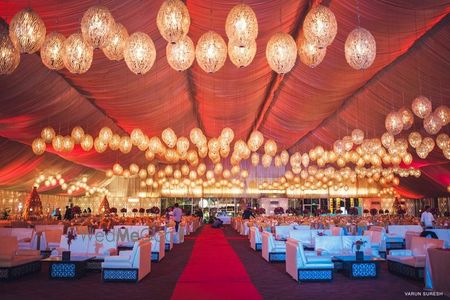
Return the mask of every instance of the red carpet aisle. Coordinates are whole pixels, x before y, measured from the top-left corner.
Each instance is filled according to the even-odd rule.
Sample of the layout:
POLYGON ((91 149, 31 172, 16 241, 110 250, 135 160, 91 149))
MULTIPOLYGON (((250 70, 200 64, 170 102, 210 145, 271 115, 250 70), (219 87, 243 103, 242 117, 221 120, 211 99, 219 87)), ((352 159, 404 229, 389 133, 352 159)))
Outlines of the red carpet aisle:
POLYGON ((196 239, 190 259, 177 284, 171 299, 177 300, 182 299, 262 299, 255 287, 251 282, 247 273, 239 258, 227 241, 221 229, 214 229, 209 226, 205 226, 200 234, 196 239))

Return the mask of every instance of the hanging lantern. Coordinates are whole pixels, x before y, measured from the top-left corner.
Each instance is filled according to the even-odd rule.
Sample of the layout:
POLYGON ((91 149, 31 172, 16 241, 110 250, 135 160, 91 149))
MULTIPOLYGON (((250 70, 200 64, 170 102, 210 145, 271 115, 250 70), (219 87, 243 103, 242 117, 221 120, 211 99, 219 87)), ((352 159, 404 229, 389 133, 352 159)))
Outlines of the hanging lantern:
POLYGON ((113 134, 112 130, 108 127, 102 127, 99 133, 99 139, 105 143, 106 144, 108 144, 113 135, 113 134))
POLYGON ((420 95, 413 100, 412 105, 412 110, 417 117, 421 118, 425 118, 430 114, 432 110, 432 106, 431 102, 427 97, 420 95))
POLYGON ((84 41, 82 36, 79 32, 71 35, 64 41, 63 48, 63 58, 64 66, 72 73, 80 74, 84 73, 88 71, 92 63, 93 57, 93 49, 88 43, 84 41))
POLYGON ((196 58, 199 65, 205 72, 209 73, 213 73, 217 71, 222 68, 225 62, 227 54, 227 47, 225 42, 220 35, 213 31, 208 31, 202 35, 198 41, 196 48, 196 58))
POLYGON ((262 157, 261 162, 263 167, 265 168, 269 168, 271 164, 272 160, 272 156, 267 154, 264 154, 262 157))
POLYGON ((250 135, 249 139, 247 143, 248 146, 251 151, 255 152, 261 147, 264 142, 264 137, 262 133, 260 131, 254 130, 250 135))
POLYGON ((435 144, 434 140, 430 137, 425 137, 422 142, 422 145, 426 145, 424 146, 426 147, 428 152, 430 152, 434 149, 435 145, 435 144))
POLYGON ((82 35, 84 40, 88 43, 94 48, 101 48, 106 46, 110 41, 111 34, 113 33, 115 22, 113 17, 109 11, 105 6, 98 5, 91 7, 84 13, 81 22, 81 29, 82 35))
POLYGON ((170 128, 165 128, 167 129, 164 129, 161 135, 163 142, 170 148, 174 148, 176 145, 177 141, 177 137, 174 131, 170 128))
POLYGON ((418 132, 411 132, 408 137, 409 145, 410 143, 411 147, 416 148, 422 143, 422 137, 420 133, 418 132))
POLYGON ((283 150, 280 154, 280 158, 281 158, 282 165, 286 166, 289 162, 289 154, 287 150, 283 150))
POLYGON ((328 8, 322 5, 318 5, 310 10, 306 16, 303 25, 304 34, 307 40, 313 44, 320 48, 324 48, 331 44, 336 36, 337 30, 337 24, 335 16, 332 11, 328 8))
POLYGON ((115 175, 121 175, 123 172, 123 168, 119 163, 115 163, 113 166, 113 171, 115 175))
POLYGON ((32 148, 33 152, 37 155, 41 155, 45 152, 46 148, 46 144, 44 140, 45 139, 40 138, 36 138, 32 143, 32 148))
POLYGON ((105 176, 108 178, 110 178, 114 176, 114 174, 113 170, 108 169, 105 173, 105 176))
POLYGON ((258 34, 258 23, 256 15, 250 6, 243 4, 238 4, 231 9, 227 16, 225 26, 225 30, 228 37, 230 41, 233 41, 233 44, 239 47, 244 47, 248 45, 255 40, 258 34))
POLYGON ((376 42, 372 34, 367 30, 363 28, 358 27, 351 32, 347 37, 345 44, 345 55, 347 62, 352 68, 357 70, 366 69, 370 67, 374 61, 376 56, 376 42))
POLYGON ((55 151, 59 152, 63 150, 64 146, 63 141, 64 143, 64 137, 60 135, 56 135, 52 140, 52 146, 55 151))
MULTIPOLYGON (((338 140, 334 142, 333 147, 333 151, 339 156, 344 154, 345 150, 344 142, 342 140, 338 140)), ((311 156, 310 154, 309 156, 311 156)))
POLYGON ((135 128, 131 131, 130 138, 133 145, 138 146, 144 142, 145 138, 145 136, 141 129, 137 128, 135 128))
POLYGON ((354 144, 358 145, 362 144, 362 143, 364 139, 364 132, 360 129, 354 129, 351 134, 351 137, 354 144))
POLYGON ((190 22, 190 17, 188 9, 183 1, 177 0, 165 0, 159 10, 157 16, 157 26, 160 33, 167 42, 172 43, 176 43, 182 38, 186 36, 189 30, 190 22))
POLYGON ((138 74, 144 74, 148 72, 152 67, 155 61, 156 57, 156 51, 155 46, 151 38, 147 34, 140 32, 136 32, 128 37, 125 47, 124 54, 124 58, 126 63, 128 67, 133 73, 138 74))
POLYGON ((109 141, 109 148, 114 151, 119 149, 121 137, 117 134, 113 134, 113 135, 109 141))
POLYGON ((154 152, 152 152, 149 148, 145 153, 145 158, 150 161, 154 159, 155 155, 154 152))
POLYGON ((318 66, 323 60, 326 54, 326 47, 320 48, 313 43, 309 41, 305 38, 303 32, 299 38, 297 48, 298 46, 298 54, 300 59, 302 63, 312 68, 318 66))
POLYGON ((193 43, 190 37, 187 36, 180 38, 177 42, 173 43, 168 43, 166 47, 166 54, 167 60, 169 64, 173 69, 178 71, 182 71, 186 70, 191 67, 195 58, 195 48, 193 43))
POLYGON ((34 12, 31 8, 27 8, 18 12, 11 20, 9 34, 13 42, 21 53, 27 53, 32 54, 40 49, 44 41, 46 34, 46 30, 45 25, 43 21, 36 12, 34 12))
POLYGON ((259 163, 259 154, 257 153, 252 153, 251 156, 251 161, 252 165, 256 167, 259 163))
POLYGON ((63 48, 65 38, 63 34, 55 32, 52 32, 46 37, 40 51, 42 61, 45 66, 52 70, 59 70, 64 68, 64 63, 63 59, 64 55, 63 48))
POLYGON ((224 143, 229 144, 233 141, 234 137, 234 131, 230 128, 226 127, 222 129, 220 137, 221 139, 224 143))
POLYGON ((431 135, 435 135, 436 134, 441 130, 442 126, 440 118, 434 113, 432 113, 428 115, 428 116, 424 118, 423 125, 426 132, 431 135))
POLYGON ((63 149, 64 151, 69 152, 73 150, 74 146, 74 141, 72 137, 70 136, 65 136, 63 140, 63 149))
POLYGON ((447 160, 450 160, 450 147, 448 144, 446 147, 442 149, 444 155, 447 160))
POLYGON ((450 144, 450 140, 448 135, 444 133, 442 133, 437 136, 436 141, 437 146, 441 149, 443 149, 449 146, 450 144))
POLYGON ((97 137, 94 141, 94 148, 98 153, 102 153, 106 151, 107 147, 108 144, 99 137, 97 137))
POLYGON ((442 126, 446 126, 450 121, 450 109, 449 107, 445 105, 440 105, 442 106, 437 107, 434 112, 435 116, 437 116, 441 122, 442 126))
POLYGON ((286 33, 280 32, 272 36, 268 42, 266 48, 266 58, 272 70, 273 70, 279 74, 284 74, 290 71, 294 67, 297 55, 297 47, 295 41, 292 36, 286 33))
POLYGON ((126 42, 129 36, 127 29, 123 25, 119 23, 115 23, 113 28, 109 37, 109 41, 107 42, 106 46, 102 47, 103 52, 108 59, 113 60, 119 61, 123 59, 126 42))
POLYGON ((85 133, 84 132, 83 128, 79 127, 81 126, 77 126, 72 129, 71 136, 75 143, 80 143, 85 133))
POLYGON ((41 134, 41 138, 47 143, 53 142, 52 141, 55 136, 55 132, 53 128, 51 127, 46 127, 42 129, 41 134))
POLYGON ((394 135, 398 134, 402 131, 403 127, 402 115, 398 112, 391 112, 386 116, 385 123, 386 130, 390 133, 394 135))
POLYGON ((189 140, 185 137, 181 137, 179 138, 178 139, 176 143, 177 149, 177 150, 180 155, 186 154, 189 149, 189 140))
POLYGON ((267 140, 264 146, 265 155, 266 154, 272 156, 272 157, 276 155, 277 151, 277 145, 275 141, 271 139, 267 140))
POLYGON ((395 139, 393 134, 389 132, 385 132, 381 137, 381 142, 383 146, 387 149, 389 149, 394 143, 395 139))
POLYGON ((228 44, 228 54, 231 61, 236 67, 241 68, 248 66, 253 60, 256 54, 257 46, 256 41, 252 40, 244 46, 239 46, 239 44, 233 40, 230 40, 228 44))
POLYGON ((426 145, 422 143, 422 144, 417 147, 416 150, 417 155, 422 159, 424 159, 428 156, 429 152, 427 147, 426 145))
POLYGON ((136 175, 139 171, 139 166, 137 164, 133 163, 131 164, 130 164, 129 168, 131 176, 132 175, 136 175))
POLYGON ((204 136, 202 130, 199 128, 193 128, 190 132, 190 139, 193 144, 199 146, 203 140, 204 136))
POLYGON ((119 148, 122 153, 126 154, 130 152, 132 148, 133 143, 132 145, 131 138, 128 136, 122 136, 119 144, 119 148))
POLYGON ((8 34, 8 30, 6 27, 2 29, 0 26, 0 75, 5 75, 10 74, 16 69, 20 62, 20 52, 16 47, 8 34))
POLYGON ((81 148, 85 151, 90 151, 92 149, 94 141, 92 136, 88 134, 85 134, 82 139, 80 143, 81 148))
POLYGON ((411 110, 406 107, 403 107, 399 109, 399 113, 402 115, 403 129, 403 130, 407 130, 410 129, 413 124, 414 120, 414 115, 411 111, 411 110))

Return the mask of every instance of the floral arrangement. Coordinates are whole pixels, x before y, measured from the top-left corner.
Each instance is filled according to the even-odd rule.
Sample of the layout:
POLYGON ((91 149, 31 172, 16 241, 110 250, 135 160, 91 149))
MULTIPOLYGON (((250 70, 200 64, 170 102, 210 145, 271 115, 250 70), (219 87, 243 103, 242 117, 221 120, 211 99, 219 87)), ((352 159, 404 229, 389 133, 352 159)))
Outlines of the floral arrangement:
POLYGON ((77 237, 77 235, 74 228, 73 227, 69 227, 68 231, 67 232, 67 243, 70 251, 70 246, 73 240, 75 240, 77 237))
POLYGON ((286 210, 286 214, 296 215, 296 211, 297 213, 296 209, 295 209, 291 207, 290 207, 286 210))
POLYGON ((74 215, 80 215, 81 213, 81 208, 78 206, 74 206, 72 209, 73 216, 74 215))
POLYGON ((261 207, 255 209, 255 214, 260 215, 262 215, 266 213, 266 212, 265 208, 261 207))
POLYGON ((389 210, 387 208, 384 212, 385 214, 389 214, 389 210))
POLYGON ((160 213, 160 209, 158 207, 154 206, 150 209, 150 212, 153 214, 158 214, 160 213))
POLYGON ((380 209, 378 213, 381 215, 384 214, 384 210, 382 209, 380 209))
POLYGON ((284 213, 284 209, 281 207, 276 207, 274 210, 274 214, 279 215, 283 214, 284 213))
POLYGON ((376 208, 372 208, 371 210, 370 208, 370 214, 373 216, 377 215, 378 211, 376 208))
POLYGON ((369 212, 369 210, 368 209, 364 209, 363 212, 364 214, 368 214, 369 212))
POLYGON ((406 210, 405 210, 401 208, 400 207, 397 211, 397 214, 401 216, 405 215, 406 214, 406 210))
POLYGON ((356 207, 353 207, 349 208, 347 212, 348 212, 349 215, 358 215, 358 209, 356 207))
POLYGON ((132 211, 133 215, 134 214, 138 213, 138 209, 137 208, 133 208, 132 211))
POLYGON ((317 236, 326 236, 325 232, 323 231, 318 231, 317 234, 317 236))
POLYGON ((143 208, 139 208, 139 212, 140 214, 144 214, 145 213, 145 209, 143 208))
POLYGON ((308 209, 304 209, 303 211, 303 215, 309 215, 310 214, 310 210, 308 209))
POLYGON ((110 209, 110 212, 116 214, 117 212, 117 208, 113 207, 110 209))
POLYGON ((150 214, 151 212, 151 208, 148 208, 145 210, 147 214, 150 214))
POLYGON ((360 251, 362 246, 366 244, 367 242, 368 241, 364 241, 361 239, 359 240, 358 240, 352 243, 352 250, 355 246, 356 247, 356 251, 360 251))
POLYGON ((341 214, 344 212, 340 209, 338 209, 334 212, 336 212, 336 214, 341 214))

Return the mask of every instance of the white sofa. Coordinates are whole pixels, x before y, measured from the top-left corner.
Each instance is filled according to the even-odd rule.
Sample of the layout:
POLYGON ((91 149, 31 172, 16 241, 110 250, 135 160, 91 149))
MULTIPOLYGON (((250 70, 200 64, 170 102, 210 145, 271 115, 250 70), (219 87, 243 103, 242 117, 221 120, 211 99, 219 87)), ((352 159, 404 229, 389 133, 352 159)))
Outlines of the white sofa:
POLYGON ((386 246, 388 249, 403 248, 404 248, 405 244, 405 235, 407 231, 412 231, 419 232, 419 233, 423 231, 422 227, 419 225, 389 225, 388 228, 388 232, 386 238, 386 246))
POLYGON ((372 256, 379 257, 379 254, 377 250, 372 248, 371 245, 369 236, 320 236, 316 237, 315 248, 316 253, 321 252, 323 256, 350 256, 355 255, 356 249, 352 244, 358 240, 362 240, 365 244, 361 246, 361 251, 363 251, 364 255, 368 255, 372 256))
POLYGON ((262 256, 266 261, 270 262, 274 262, 276 261, 281 262, 285 261, 286 249, 286 241, 280 241, 275 239, 272 233, 268 232, 263 232, 262 235, 262 256))
POLYGON ((165 251, 169 251, 172 250, 173 246, 174 239, 175 233, 174 227, 168 226, 165 229, 165 251))
POLYGON ((139 239, 147 237, 150 235, 149 226, 131 225, 117 225, 113 227, 114 234, 116 238, 118 246, 123 247, 128 247, 130 248, 134 246, 134 242, 139 239))
POLYGON ((377 231, 368 230, 364 231, 364 236, 368 236, 370 240, 370 242, 372 249, 376 250, 379 254, 385 258, 386 256, 386 234, 381 231, 377 231))
POLYGON ((41 267, 41 257, 39 251, 35 250, 30 250, 20 249, 18 241, 16 236, 8 236, 0 236, 0 280, 9 280, 21 277, 27 274, 40 271, 41 267))
POLYGON ((158 262, 162 260, 165 256, 165 239, 166 233, 163 231, 157 231, 150 239, 152 244, 151 257, 152 261, 154 262, 158 262))
MULTIPOLYGON (((76 239, 72 240, 70 247, 71 255, 76 256, 94 256, 99 259, 109 256, 117 254, 117 242, 112 233, 110 232, 106 234, 101 230, 97 230, 94 235, 83 235, 81 234, 77 235, 76 239)), ((61 256, 63 251, 69 251, 69 246, 67 242, 67 235, 62 235, 60 241, 59 247, 52 251, 52 256, 61 256)))
POLYGON ((183 223, 180 223, 179 225, 178 232, 174 231, 174 236, 173 243, 176 244, 180 244, 184 242, 184 234, 185 226, 187 226, 183 223))
POLYGON ((253 250, 257 251, 261 251, 262 247, 262 242, 261 233, 257 227, 251 227, 250 230, 250 246, 253 250))
POLYGON ((107 256, 102 264, 102 277, 103 281, 108 282, 122 281, 131 282, 138 282, 151 272, 151 243, 149 239, 142 239, 135 242, 134 243, 132 250, 125 251, 121 251, 119 256, 107 256))
POLYGON ((298 282, 319 281, 329 281, 333 279, 333 273, 334 265, 330 257, 322 256, 318 256, 313 252, 305 252, 302 243, 299 241, 294 239, 288 238, 286 245, 286 272, 298 282))
POLYGON ((38 238, 34 229, 32 228, 0 228, 0 236, 13 236, 17 238, 19 250, 20 249, 36 250, 37 248, 38 238))
POLYGON ((289 238, 291 238, 300 241, 304 247, 309 248, 314 248, 315 242, 315 238, 319 236, 319 234, 323 234, 327 236, 331 236, 331 230, 323 230, 312 229, 308 230, 290 230, 289 233, 289 238))

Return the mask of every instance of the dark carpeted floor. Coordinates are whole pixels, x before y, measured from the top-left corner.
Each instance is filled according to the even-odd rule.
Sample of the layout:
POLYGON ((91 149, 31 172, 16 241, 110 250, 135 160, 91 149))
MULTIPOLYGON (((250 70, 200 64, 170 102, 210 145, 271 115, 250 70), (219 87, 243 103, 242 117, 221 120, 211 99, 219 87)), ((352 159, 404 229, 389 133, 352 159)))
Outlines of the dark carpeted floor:
POLYGON ((0 282, 0 300, 19 299, 25 299, 34 300, 47 299, 70 300, 75 299, 80 300, 84 299, 89 300, 120 299, 126 300, 141 299, 170 299, 176 284, 186 265, 191 255, 196 236, 202 231, 201 227, 197 232, 189 236, 183 244, 174 245, 172 251, 166 253, 165 258, 160 262, 156 263, 152 263, 152 269, 150 274, 138 283, 103 283, 101 280, 101 273, 89 273, 84 277, 78 280, 48 280, 48 265, 43 263, 41 273, 33 274, 15 281, 9 282, 0 282))
MULTIPOLYGON (((244 239, 239 239, 239 234, 230 227, 225 227, 224 231, 229 243, 238 255, 246 268, 249 275, 252 281, 264 299, 318 299, 322 300, 329 299, 362 299, 366 300, 379 299, 423 298, 419 297, 405 296, 405 292, 418 291, 423 291, 424 283, 410 280, 390 274, 384 262, 382 265, 380 275, 378 279, 357 280, 353 280, 346 277, 340 273, 335 273, 334 278, 332 282, 311 283, 304 283, 300 284, 294 281, 286 272, 285 267, 285 263, 269 263, 263 259, 260 252, 256 252, 250 248, 249 240, 245 237, 244 239)), ((430 297, 434 299, 443 298, 445 297, 430 297)))

